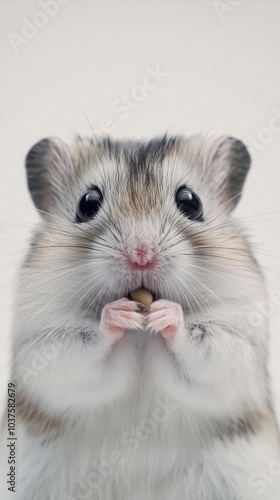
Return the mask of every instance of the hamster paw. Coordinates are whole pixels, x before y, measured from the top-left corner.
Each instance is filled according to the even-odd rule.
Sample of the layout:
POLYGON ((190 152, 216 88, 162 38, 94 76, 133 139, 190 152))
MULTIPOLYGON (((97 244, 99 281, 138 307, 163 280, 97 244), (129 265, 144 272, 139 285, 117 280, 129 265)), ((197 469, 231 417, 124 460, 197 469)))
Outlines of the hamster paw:
POLYGON ((154 332, 159 333, 167 340, 173 340, 177 334, 182 332, 184 326, 183 311, 180 305, 174 302, 167 300, 161 299, 152 303, 149 308, 148 323, 148 328, 154 332))
POLYGON ((108 333, 116 340, 121 339, 124 333, 125 329, 140 329, 144 320, 143 315, 139 312, 139 306, 136 302, 126 299, 128 298, 123 298, 105 305, 102 312, 101 317, 101 329, 102 333, 108 333))

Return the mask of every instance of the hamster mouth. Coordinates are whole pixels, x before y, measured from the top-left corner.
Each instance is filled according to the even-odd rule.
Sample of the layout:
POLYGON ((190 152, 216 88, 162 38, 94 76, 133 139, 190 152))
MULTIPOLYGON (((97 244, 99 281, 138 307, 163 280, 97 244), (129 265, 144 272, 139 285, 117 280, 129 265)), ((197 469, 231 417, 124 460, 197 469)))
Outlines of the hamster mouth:
MULTIPOLYGON (((148 293, 149 291, 152 296, 152 302, 153 302, 160 299, 161 298, 158 293, 155 292, 143 286, 142 286, 137 290, 147 290, 148 293)), ((130 291, 125 297, 129 299, 129 300, 133 300, 132 295, 133 291, 130 291)))
POLYGON ((156 293, 151 291, 153 297, 153 301, 159 300, 161 297, 156 293))
MULTIPOLYGON (((147 290, 152 294, 153 300, 153 301, 158 300, 161 298, 158 294, 144 287, 140 287, 143 288, 145 288, 147 290)), ((130 291, 129 293, 124 296, 130 300, 132 300, 131 293, 130 291)))
POLYGON ((141 279, 141 284, 139 283, 135 288, 131 288, 124 296, 130 300, 134 300, 131 294, 136 291, 141 291, 145 293, 146 292, 152 295, 152 302, 164 298, 159 293, 159 292, 152 287, 149 286, 149 283, 146 283, 144 279, 142 281, 141 279))

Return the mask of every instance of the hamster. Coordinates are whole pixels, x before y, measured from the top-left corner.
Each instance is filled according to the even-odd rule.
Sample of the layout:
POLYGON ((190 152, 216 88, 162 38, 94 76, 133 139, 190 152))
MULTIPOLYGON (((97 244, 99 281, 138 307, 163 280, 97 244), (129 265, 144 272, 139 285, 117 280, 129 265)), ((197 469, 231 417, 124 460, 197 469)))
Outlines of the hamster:
POLYGON ((190 137, 164 137, 145 142, 77 137, 70 145, 56 138, 42 139, 29 152, 26 159, 27 180, 30 193, 41 220, 36 228, 18 280, 13 337, 13 367, 11 379, 16 386, 19 444, 16 500, 277 500, 280 489, 280 459, 278 430, 271 400, 266 368, 268 335, 267 315, 261 325, 255 326, 250 319, 257 303, 266 301, 264 279, 249 244, 246 230, 233 218, 250 165, 249 152, 241 141, 229 136, 211 138, 198 135, 190 137), (152 294, 152 303, 146 308, 131 299, 131 291, 146 289, 152 294))

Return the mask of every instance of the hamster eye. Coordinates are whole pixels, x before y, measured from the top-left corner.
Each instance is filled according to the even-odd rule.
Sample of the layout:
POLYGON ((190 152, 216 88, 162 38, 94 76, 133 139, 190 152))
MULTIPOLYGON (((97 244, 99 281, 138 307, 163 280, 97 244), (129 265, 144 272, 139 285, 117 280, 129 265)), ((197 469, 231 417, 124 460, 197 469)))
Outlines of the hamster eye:
POLYGON ((77 222, 83 222, 87 221, 92 218, 96 215, 102 203, 103 199, 102 192, 96 187, 94 187, 81 197, 77 205, 76 216, 77 222))
POLYGON ((202 203, 199 197, 193 192, 185 186, 181 186, 177 191, 175 198, 176 203, 178 208, 182 213, 184 215, 192 220, 203 221, 203 208, 202 203))

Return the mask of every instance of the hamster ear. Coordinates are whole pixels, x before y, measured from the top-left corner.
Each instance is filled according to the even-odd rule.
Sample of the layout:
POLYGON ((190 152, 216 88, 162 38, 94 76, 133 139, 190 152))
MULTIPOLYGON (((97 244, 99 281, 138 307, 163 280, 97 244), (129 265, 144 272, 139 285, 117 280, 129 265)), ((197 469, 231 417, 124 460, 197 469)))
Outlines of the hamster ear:
POLYGON ((203 140, 203 176, 205 181, 209 186, 209 188, 215 192, 220 202, 225 204, 225 209, 230 211, 234 209, 240 200, 244 183, 251 164, 251 160, 249 152, 243 142, 230 136, 222 136, 215 139, 207 139, 203 140))
POLYGON ((46 138, 38 142, 31 148, 26 157, 25 165, 26 165, 28 187, 35 206, 42 212, 39 213, 44 217, 55 208, 57 202, 65 189, 65 185, 67 177, 66 174, 69 170, 71 166, 71 158, 69 148, 64 142, 57 138, 46 138))

